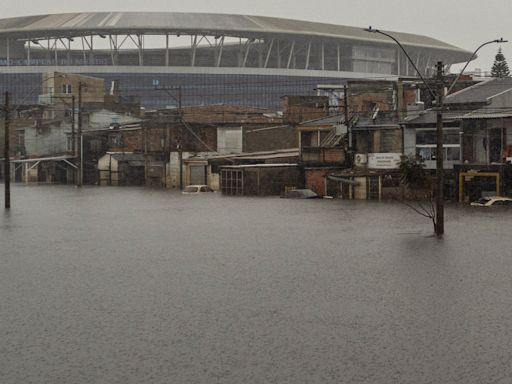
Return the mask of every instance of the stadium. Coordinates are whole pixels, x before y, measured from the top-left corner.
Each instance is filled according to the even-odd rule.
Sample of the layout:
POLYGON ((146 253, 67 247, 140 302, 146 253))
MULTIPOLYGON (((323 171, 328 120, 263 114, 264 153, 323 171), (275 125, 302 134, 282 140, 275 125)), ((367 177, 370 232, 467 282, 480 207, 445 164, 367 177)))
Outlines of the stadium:
MULTIPOLYGON (((172 90, 180 87, 183 105, 198 105, 222 103, 266 107, 278 107, 282 95, 313 95, 319 85, 341 86, 347 79, 392 79, 415 76, 414 69, 394 42, 381 35, 368 33, 361 28, 304 21, 255 16, 187 13, 148 13, 113 12, 109 13, 77 13, 45 15, 0 19, 0 91, 11 91, 15 103, 34 103, 41 92, 43 73, 56 71, 81 74, 103 78, 107 89, 115 80, 124 96, 139 96, 144 107, 166 107, 178 105, 172 90)), ((467 61, 471 57, 471 52, 426 36, 391 32, 403 45, 423 75, 432 76, 437 61, 443 61, 449 71, 450 65, 467 61)))

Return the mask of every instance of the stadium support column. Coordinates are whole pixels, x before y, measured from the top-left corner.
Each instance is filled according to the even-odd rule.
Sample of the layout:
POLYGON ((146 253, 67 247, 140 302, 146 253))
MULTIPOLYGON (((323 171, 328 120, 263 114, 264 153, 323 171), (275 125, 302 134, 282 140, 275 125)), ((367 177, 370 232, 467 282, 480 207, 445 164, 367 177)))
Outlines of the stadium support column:
POLYGON ((165 66, 169 66, 169 35, 170 34, 166 33, 166 47, 165 62, 165 66))
POLYGON ((9 66, 10 66, 10 40, 8 37, 6 40, 6 65, 9 66))

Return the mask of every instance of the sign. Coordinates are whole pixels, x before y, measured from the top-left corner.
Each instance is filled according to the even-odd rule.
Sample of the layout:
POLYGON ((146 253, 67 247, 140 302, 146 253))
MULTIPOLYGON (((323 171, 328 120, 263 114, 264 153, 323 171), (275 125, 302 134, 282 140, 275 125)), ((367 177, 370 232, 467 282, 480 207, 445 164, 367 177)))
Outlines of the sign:
POLYGON ((399 168, 400 163, 402 154, 400 153, 368 153, 368 168, 373 169, 395 169, 399 168))

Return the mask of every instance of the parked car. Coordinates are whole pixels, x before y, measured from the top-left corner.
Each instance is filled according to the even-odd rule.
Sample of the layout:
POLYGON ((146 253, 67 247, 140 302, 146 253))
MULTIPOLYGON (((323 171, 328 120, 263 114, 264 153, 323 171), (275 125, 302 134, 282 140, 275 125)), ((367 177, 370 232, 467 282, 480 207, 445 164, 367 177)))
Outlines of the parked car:
POLYGON ((483 197, 478 200, 471 203, 471 206, 508 206, 512 207, 512 198, 497 196, 493 196, 495 197, 483 197))
POLYGON ((188 185, 190 186, 186 186, 182 192, 182 194, 198 194, 208 192, 214 192, 211 188, 206 185, 188 185))
POLYGON ((319 198, 319 197, 316 193, 309 189, 294 189, 296 190, 291 190, 284 193, 281 197, 286 198, 311 199, 309 198, 319 198))

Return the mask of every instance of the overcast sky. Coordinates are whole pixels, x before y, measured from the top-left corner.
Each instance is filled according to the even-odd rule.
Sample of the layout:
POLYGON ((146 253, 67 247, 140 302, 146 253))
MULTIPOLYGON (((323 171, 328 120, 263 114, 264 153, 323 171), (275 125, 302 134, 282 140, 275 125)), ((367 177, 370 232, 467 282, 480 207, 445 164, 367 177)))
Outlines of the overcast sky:
MULTIPOLYGON (((475 49, 483 42, 501 37, 512 40, 512 0, 489 0, 485 2, 481 0, 303 0, 180 0, 54 0, 28 1, 3 1, 1 17, 8 17, 38 14, 92 11, 152 11, 225 13, 267 16, 289 18, 363 27, 372 26, 376 28, 427 35, 471 51, 475 49)), ((468 69, 480 68, 485 71, 490 71, 498 47, 495 43, 483 48, 479 53, 479 58, 469 65, 468 69)), ((512 43, 501 45, 508 61, 512 66, 512 43)))

